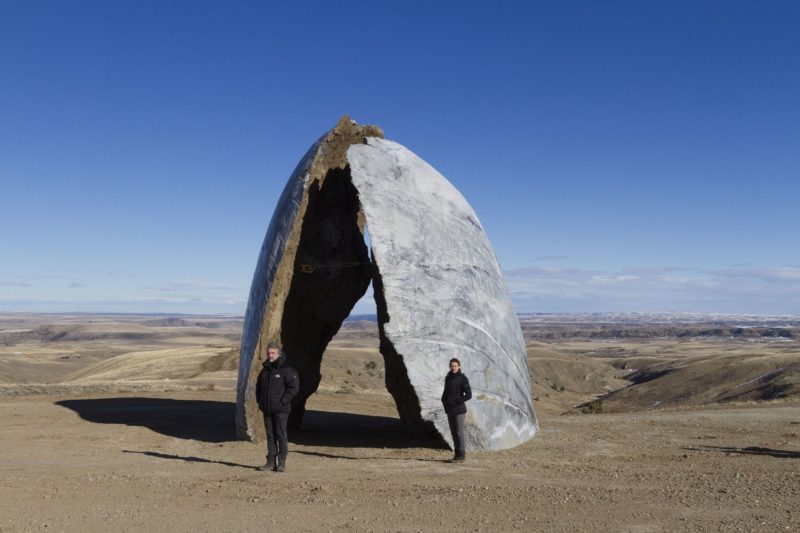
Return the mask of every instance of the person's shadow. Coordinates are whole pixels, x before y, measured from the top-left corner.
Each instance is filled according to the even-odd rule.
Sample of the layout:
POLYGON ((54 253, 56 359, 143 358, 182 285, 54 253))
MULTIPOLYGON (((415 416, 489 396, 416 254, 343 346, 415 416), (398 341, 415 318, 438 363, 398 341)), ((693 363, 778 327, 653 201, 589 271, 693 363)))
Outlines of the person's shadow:
POLYGON ((779 458, 800 459, 800 451, 788 450, 783 450, 761 447, 734 447, 714 446, 703 445, 692 448, 686 447, 685 450, 697 450, 718 451, 724 453, 733 454, 764 455, 779 458))
POLYGON ((127 450, 122 450, 123 453, 131 453, 140 454, 161 459, 180 460, 186 462, 196 463, 217 464, 225 466, 257 470, 258 466, 247 465, 226 461, 213 460, 195 456, 182 456, 174 454, 167 454, 159 452, 149 451, 127 450))

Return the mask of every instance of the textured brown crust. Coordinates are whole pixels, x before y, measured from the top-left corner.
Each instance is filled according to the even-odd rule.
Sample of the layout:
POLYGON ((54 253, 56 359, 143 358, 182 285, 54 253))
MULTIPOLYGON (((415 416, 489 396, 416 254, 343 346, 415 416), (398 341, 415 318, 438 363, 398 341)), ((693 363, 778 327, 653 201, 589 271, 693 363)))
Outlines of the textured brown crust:
MULTIPOLYGON (((261 324, 259 338, 248 374, 248 391, 255 390, 254 384, 265 356, 266 344, 275 340, 283 346, 290 363, 300 372, 301 392, 293 405, 292 426, 297 427, 301 422, 306 399, 315 392, 319 383, 319 367, 323 351, 358 299, 367 291, 372 270, 363 237, 365 218, 358 202, 358 196, 350 180, 346 155, 350 145, 365 143, 367 137, 383 137, 383 130, 376 126, 360 126, 344 115, 334 128, 321 139, 307 176, 301 201, 286 240, 284 252, 274 278, 261 324)), ((264 429, 253 394, 247 394, 245 399, 250 438, 261 441, 264 437, 264 429)))

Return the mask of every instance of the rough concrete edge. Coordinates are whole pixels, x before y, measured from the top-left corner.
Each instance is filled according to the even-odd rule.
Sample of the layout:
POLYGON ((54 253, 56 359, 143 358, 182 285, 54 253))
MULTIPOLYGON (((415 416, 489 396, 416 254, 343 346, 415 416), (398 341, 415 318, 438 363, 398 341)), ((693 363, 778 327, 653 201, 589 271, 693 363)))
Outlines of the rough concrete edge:
POLYGON ((380 267, 376 262, 373 277, 373 289, 376 306, 379 335, 379 350, 384 359, 385 369, 385 386, 394 399, 397 410, 406 431, 418 438, 441 436, 433 423, 422 416, 422 409, 416 389, 410 380, 403 355, 398 352, 394 344, 385 331, 385 324, 389 322, 391 318, 388 312, 388 307, 383 290, 383 281, 380 271, 380 267))
MULTIPOLYGON (((247 372, 247 380, 243 390, 240 382, 237 386, 237 434, 240 438, 256 442, 264 439, 263 423, 254 396, 256 379, 260 371, 260 365, 263 355, 263 348, 269 341, 276 341, 282 344, 281 329, 283 310, 293 277, 296 254, 300 242, 302 226, 308 202, 308 190, 316 182, 322 183, 329 170, 333 168, 345 168, 348 164, 346 156, 347 150, 351 145, 364 143, 367 137, 384 137, 381 127, 369 125, 361 126, 344 114, 334 128, 321 137, 311 148, 317 147, 304 180, 302 197, 295 213, 272 280, 268 296, 264 302, 258 323, 259 335, 251 354, 244 353, 244 334, 239 373, 247 372), (242 361, 250 368, 243 370, 242 361)), ((363 210, 359 209, 359 228, 363 233, 365 220, 363 210)), ((276 208, 273 217, 280 212, 280 203, 276 208)), ((261 280, 253 279, 253 286, 261 280)), ((261 257, 258 263, 269 258, 261 257)), ((298 178, 293 174, 290 180, 298 178)), ((257 264, 256 273, 261 270, 257 264)), ((245 317, 245 328, 248 321, 245 317)))

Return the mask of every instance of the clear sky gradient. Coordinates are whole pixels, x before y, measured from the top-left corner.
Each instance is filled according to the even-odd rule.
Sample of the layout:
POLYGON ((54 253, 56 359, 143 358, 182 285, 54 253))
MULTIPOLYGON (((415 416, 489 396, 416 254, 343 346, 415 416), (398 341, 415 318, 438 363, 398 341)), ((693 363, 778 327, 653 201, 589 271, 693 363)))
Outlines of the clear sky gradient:
MULTIPOLYGON (((387 137, 409 147, 443 173, 472 204, 493 243, 518 312, 655 311, 800 314, 800 1, 559 2, 352 2, 52 1, 0 0, 0 311, 243 313, 258 252, 280 191, 302 154, 343 115, 383 127, 387 137)), ((370 303, 361 303, 356 311, 370 312, 370 303)))

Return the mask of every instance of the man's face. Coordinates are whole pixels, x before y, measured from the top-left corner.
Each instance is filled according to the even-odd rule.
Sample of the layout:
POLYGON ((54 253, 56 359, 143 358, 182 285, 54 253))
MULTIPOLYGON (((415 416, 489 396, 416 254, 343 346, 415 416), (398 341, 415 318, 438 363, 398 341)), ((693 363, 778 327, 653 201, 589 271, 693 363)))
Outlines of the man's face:
POLYGON ((450 369, 452 373, 456 373, 459 372, 460 368, 460 366, 458 362, 451 362, 450 365, 450 369))
POLYGON ((278 359, 279 355, 279 351, 277 349, 273 348, 269 348, 267 351, 267 358, 270 363, 274 362, 278 359))

